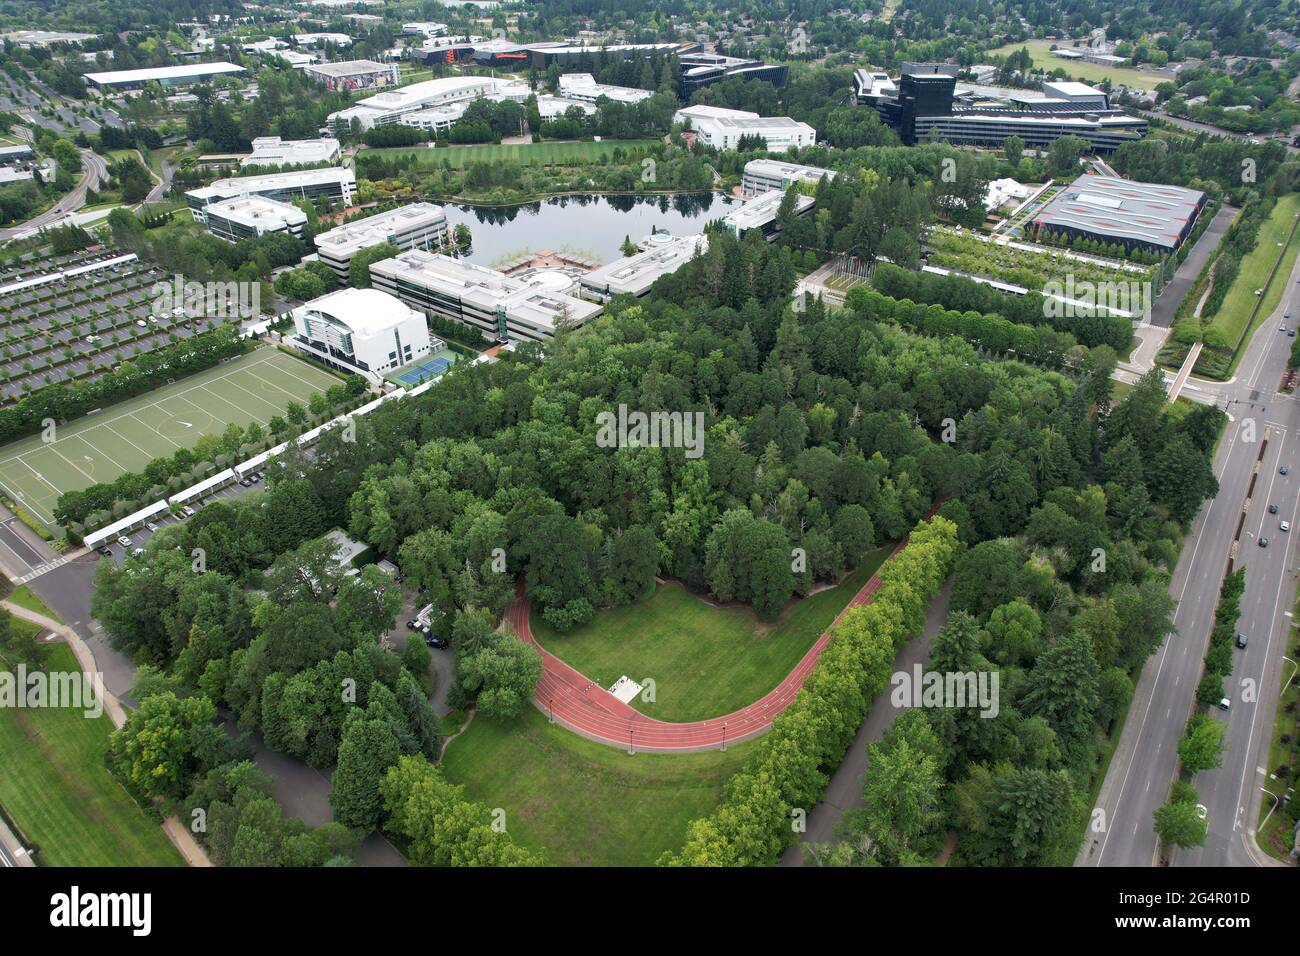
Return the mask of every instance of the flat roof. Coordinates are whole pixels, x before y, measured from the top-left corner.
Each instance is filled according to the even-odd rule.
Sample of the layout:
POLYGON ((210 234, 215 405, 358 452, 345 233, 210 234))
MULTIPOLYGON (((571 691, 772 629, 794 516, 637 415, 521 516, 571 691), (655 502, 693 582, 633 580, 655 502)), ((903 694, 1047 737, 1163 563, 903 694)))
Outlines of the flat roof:
POLYGON ((307 221, 307 214, 295 205, 274 200, 258 195, 247 195, 211 204, 208 208, 209 216, 215 214, 228 220, 250 226, 263 225, 268 222, 286 225, 305 225, 307 221))
POLYGON ((414 230, 445 220, 445 211, 442 206, 425 202, 419 202, 383 212, 361 219, 349 222, 315 236, 314 241, 318 249, 326 250, 336 258, 360 249, 384 243, 397 234, 414 230))
POLYGON ((352 170, 344 167, 331 167, 318 169, 263 175, 229 178, 215 181, 208 186, 189 191, 187 195, 203 200, 232 198, 245 193, 262 193, 336 182, 355 184, 355 176, 352 170))
POLYGON ((325 138, 309 140, 283 140, 278 137, 263 137, 252 140, 253 152, 242 159, 241 166, 302 164, 317 162, 328 162, 340 153, 340 145, 337 140, 325 138))
POLYGON ((1105 96, 1105 92, 1085 83, 1074 81, 1056 81, 1044 81, 1043 85, 1044 91, 1049 89, 1063 96, 1105 96))
POLYGON ((601 307, 566 293, 546 288, 544 283, 534 284, 467 261, 439 254, 412 250, 371 265, 371 272, 435 289, 446 294, 453 295, 485 312, 495 311, 499 307, 511 316, 553 333, 560 320, 566 317, 574 323, 581 323, 600 313, 601 307))
POLYGON ((610 294, 625 293, 640 295, 647 291, 659 277, 674 272, 686 262, 708 250, 708 240, 704 234, 678 237, 658 232, 643 243, 647 248, 635 255, 617 260, 581 276, 582 285, 610 294))
POLYGON ((99 72, 85 74, 85 79, 98 85, 106 85, 179 79, 202 76, 244 73, 246 68, 224 61, 204 63, 195 63, 173 66, 132 70, 99 72))
POLYGON ((1204 198, 1204 192, 1177 186, 1138 182, 1121 178, 1084 174, 1059 193, 1040 210, 1033 222, 1039 226, 1075 229, 1103 236, 1175 248, 1188 224, 1196 214, 1204 198))
POLYGON ((766 158, 758 158, 745 163, 744 174, 765 177, 816 182, 825 177, 833 180, 836 175, 835 171, 813 166, 792 163, 766 158))
MULTIPOLYGON (((782 190, 770 190, 746 202, 723 218, 723 222, 741 232, 749 229, 762 227, 774 219, 785 195, 782 190)), ((796 194, 796 212, 803 213, 815 203, 814 197, 796 194)))
POLYGON ((389 73, 394 72, 394 65, 381 63, 373 60, 362 59, 358 60, 341 61, 317 64, 310 67, 307 72, 337 77, 349 76, 380 72, 389 73))

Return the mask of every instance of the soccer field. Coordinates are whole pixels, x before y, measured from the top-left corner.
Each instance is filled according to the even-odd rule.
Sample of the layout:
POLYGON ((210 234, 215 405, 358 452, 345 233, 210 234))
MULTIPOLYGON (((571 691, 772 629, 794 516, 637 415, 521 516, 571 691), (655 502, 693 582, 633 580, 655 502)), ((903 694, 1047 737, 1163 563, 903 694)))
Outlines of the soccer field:
POLYGON ((254 421, 265 427, 272 416, 282 415, 291 400, 305 405, 310 396, 342 381, 333 375, 270 346, 263 348, 146 394, 103 409, 56 428, 56 440, 46 443, 39 434, 0 448, 0 489, 54 530, 53 510, 61 493, 112 480, 125 473, 138 471, 155 458, 170 456, 178 449, 192 447, 202 434, 220 435, 231 422, 246 427, 254 421))

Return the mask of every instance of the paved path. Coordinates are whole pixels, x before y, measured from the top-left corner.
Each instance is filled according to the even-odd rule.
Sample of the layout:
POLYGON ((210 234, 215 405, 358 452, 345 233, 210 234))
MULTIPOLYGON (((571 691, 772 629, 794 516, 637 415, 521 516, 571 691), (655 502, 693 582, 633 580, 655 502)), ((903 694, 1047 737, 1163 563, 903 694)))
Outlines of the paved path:
MULTIPOLYGON (((842 837, 839 826, 846 812, 864 806, 863 789, 868 762, 867 746, 882 739, 893 723, 911 704, 898 707, 892 702, 892 686, 875 699, 843 761, 830 779, 824 796, 808 814, 806 831, 802 834, 800 842, 786 849, 779 862, 783 866, 806 866, 804 845, 828 843, 842 837)), ((933 638, 947 621, 951 596, 951 578, 927 606, 925 627, 921 636, 903 646, 896 655, 894 672, 911 673, 914 666, 928 662, 933 638)))
MULTIPOLYGON (((535 706, 561 725, 593 741, 631 750, 664 753, 712 750, 760 735, 769 729, 773 720, 791 704, 830 640, 835 626, 850 608, 871 602, 881 583, 878 572, 861 588, 833 623, 778 686, 758 701, 732 713, 708 720, 685 723, 670 723, 646 717, 543 648, 532 635, 529 618, 531 601, 521 592, 505 614, 521 639, 536 646, 543 657, 543 671, 534 696, 535 706)), ((897 546, 889 558, 896 556, 906 544, 906 539, 897 546)))

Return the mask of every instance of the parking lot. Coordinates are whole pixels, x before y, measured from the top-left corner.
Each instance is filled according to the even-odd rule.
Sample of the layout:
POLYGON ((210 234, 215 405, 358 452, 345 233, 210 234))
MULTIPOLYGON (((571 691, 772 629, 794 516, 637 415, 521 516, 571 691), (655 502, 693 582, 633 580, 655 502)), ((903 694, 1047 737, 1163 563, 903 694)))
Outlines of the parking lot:
POLYGON ((173 279, 137 260, 112 263, 120 255, 94 247, 90 250, 54 257, 34 250, 0 265, 0 288, 12 287, 0 297, 0 400, 10 402, 49 384, 93 378, 134 357, 219 326, 224 319, 164 311, 155 315, 155 286, 173 279), (94 270, 16 289, 13 285, 82 267, 94 270))

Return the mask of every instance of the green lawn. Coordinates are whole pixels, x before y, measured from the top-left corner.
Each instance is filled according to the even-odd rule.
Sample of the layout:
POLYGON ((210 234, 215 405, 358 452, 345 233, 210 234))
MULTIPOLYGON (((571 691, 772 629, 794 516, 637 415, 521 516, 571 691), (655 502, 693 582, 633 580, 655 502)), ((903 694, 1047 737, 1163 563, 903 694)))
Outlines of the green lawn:
POLYGON ((58 615, 48 607, 39 596, 26 585, 19 585, 7 599, 20 607, 39 613, 57 621, 58 615))
POLYGON ((478 715, 465 732, 450 743, 441 763, 448 780, 465 785, 467 796, 490 807, 505 809, 507 830, 518 843, 542 854, 551 865, 651 866, 662 853, 682 846, 688 822, 712 812, 720 801, 723 782, 737 772, 755 745, 752 741, 720 751, 674 755, 636 754, 594 743, 547 721, 546 717, 530 706, 520 719, 502 723, 478 715))
MULTIPOLYGON (((36 861, 53 866, 178 866, 184 863, 157 823, 146 816, 110 774, 103 763, 112 726, 107 715, 88 720, 80 710, 4 708, 0 710, 0 805, 37 849, 36 861)), ((51 646, 49 669, 62 672, 79 670, 73 655, 64 644, 51 646)), ((15 619, 13 627, 36 629, 34 625, 15 619)))
POLYGON ((675 581, 657 588, 651 596, 633 605, 602 611, 588 625, 560 635, 534 613, 532 631, 546 649, 605 687, 624 674, 642 683, 648 678, 655 680, 655 702, 633 701, 631 705, 648 716, 675 723, 718 717, 755 702, 781 682, 889 554, 891 547, 871 551, 864 565, 834 588, 827 589, 795 604, 777 622, 760 622, 748 607, 717 607, 695 596, 675 581))
MULTIPOLYGON (((988 51, 988 55, 1006 55, 1027 47, 1034 67, 1050 71, 1060 67, 1070 75, 1084 82, 1099 83, 1108 78, 1115 84, 1121 84, 1140 89, 1155 89, 1161 82, 1173 82, 1169 77, 1142 71, 1129 67, 1110 67, 1097 64, 1070 61, 1053 54, 1050 49, 1054 41, 1031 39, 1002 46, 988 51)), ((1070 41, 1056 42, 1057 47, 1070 48, 1070 41)))
POLYGON ((1300 247, 1300 229, 1283 251, 1281 246, 1287 239, 1300 209, 1300 193, 1281 196, 1269 216, 1260 228, 1257 242, 1253 250, 1242 259, 1238 274, 1210 325, 1220 331, 1231 348, 1241 339, 1259 298, 1254 291, 1266 286, 1256 323, 1270 316, 1279 304, 1300 247), (1267 282, 1281 252, 1282 261, 1272 282, 1267 282))
POLYGON ((655 145, 655 140, 612 140, 601 142, 555 142, 503 145, 490 144, 446 147, 434 149, 422 148, 402 148, 366 150, 358 154, 360 158, 371 153, 389 158, 410 154, 416 156, 421 164, 433 165, 448 162, 454 168, 464 168, 469 162, 491 162, 510 161, 525 165, 539 165, 593 163, 609 161, 615 149, 622 149, 625 153, 655 145))

